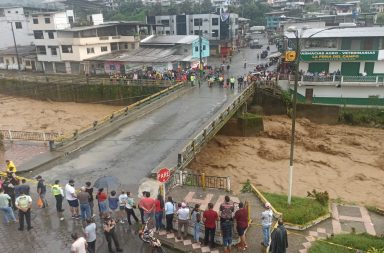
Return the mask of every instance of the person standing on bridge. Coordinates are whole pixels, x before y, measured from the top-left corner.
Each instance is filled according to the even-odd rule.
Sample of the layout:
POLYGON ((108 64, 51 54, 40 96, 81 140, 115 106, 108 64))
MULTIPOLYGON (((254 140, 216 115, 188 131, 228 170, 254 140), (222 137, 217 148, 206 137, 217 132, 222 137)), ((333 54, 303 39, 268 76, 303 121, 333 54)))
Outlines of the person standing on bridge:
POLYGON ((74 184, 75 183, 73 179, 70 179, 68 183, 65 187, 65 195, 67 200, 70 207, 70 211, 72 215, 72 218, 78 219, 80 218, 79 211, 79 202, 75 191, 74 184))
POLYGON ((44 208, 48 207, 48 203, 45 197, 46 193, 46 188, 45 181, 40 175, 36 177, 36 180, 38 180, 37 188, 37 192, 39 196, 39 197, 42 201, 43 205, 42 204, 42 208, 44 208))
POLYGON ((14 222, 16 222, 16 219, 13 211, 11 207, 10 206, 11 197, 7 194, 5 194, 3 189, 1 187, 0 190, 0 211, 4 212, 3 213, 3 222, 6 226, 8 224, 11 219, 14 222))
POLYGON ((261 217, 261 221, 263 236, 263 242, 261 242, 262 245, 267 248, 269 246, 270 238, 270 228, 272 224, 273 214, 272 210, 271 209, 271 204, 267 202, 265 205, 265 211, 263 211, 261 217))
POLYGON ((28 195, 26 195, 23 191, 20 196, 17 198, 16 199, 15 204, 17 208, 19 211, 19 231, 23 231, 24 229, 24 218, 26 221, 27 225, 27 229, 28 231, 32 229, 33 228, 31 225, 31 214, 32 198, 28 195))
POLYGON ((56 201, 56 209, 58 213, 60 213, 64 211, 62 207, 63 195, 64 195, 62 187, 59 185, 60 181, 59 180, 55 180, 55 181, 51 188, 52 192, 53 195, 56 201))
POLYGON ((288 248, 288 241, 287 232, 284 226, 283 221, 284 220, 280 219, 278 221, 278 227, 272 232, 271 237, 271 241, 270 252, 273 253, 286 253, 286 249, 288 248))
POLYGON ((205 232, 204 243, 207 247, 208 245, 209 244, 213 249, 214 245, 214 239, 216 228, 216 221, 219 220, 219 217, 217 212, 213 210, 213 203, 208 203, 208 210, 204 211, 203 216, 203 220, 205 227, 205 232))
POLYGON ((165 208, 166 224, 166 231, 169 233, 171 233, 173 229, 173 219, 175 211, 175 208, 172 197, 170 196, 168 196, 167 201, 165 204, 165 208))

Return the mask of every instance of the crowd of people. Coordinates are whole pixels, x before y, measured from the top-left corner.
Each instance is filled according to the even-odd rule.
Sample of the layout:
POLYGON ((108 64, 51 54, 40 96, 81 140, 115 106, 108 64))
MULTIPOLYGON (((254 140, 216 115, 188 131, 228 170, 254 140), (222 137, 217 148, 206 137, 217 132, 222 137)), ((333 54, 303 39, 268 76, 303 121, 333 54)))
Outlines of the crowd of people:
MULTIPOLYGON (((107 192, 102 188, 97 189, 95 194, 91 182, 85 182, 83 186, 75 188, 75 182, 72 178, 62 187, 59 180, 55 180, 52 185, 47 185, 43 177, 39 175, 36 177, 37 183, 36 192, 38 196, 37 201, 38 208, 48 208, 49 204, 46 197, 48 187, 55 200, 55 207, 60 221, 64 220, 63 199, 67 201, 72 219, 81 220, 82 228, 82 233, 71 233, 73 241, 70 252, 77 253, 96 252, 97 227, 95 209, 98 210, 98 216, 102 224, 100 228, 103 232, 108 245, 109 252, 114 252, 114 247, 118 253, 123 251, 120 244, 115 230, 116 226, 126 223, 133 225, 132 217, 136 224, 150 224, 156 232, 164 230, 168 233, 174 233, 173 220, 177 218, 177 240, 183 240, 188 236, 188 227, 192 226, 194 243, 200 243, 200 229, 203 225, 205 233, 203 237, 202 243, 212 248, 216 247, 214 239, 217 227, 219 223, 225 253, 232 251, 233 227, 235 227, 241 241, 234 246, 240 250, 246 250, 248 247, 245 236, 248 225, 248 209, 244 203, 235 203, 231 201, 229 196, 225 196, 224 202, 220 205, 219 212, 213 211, 214 203, 209 203, 206 210, 201 210, 199 203, 191 209, 185 202, 175 203, 170 195, 165 202, 162 195, 152 198, 150 192, 144 191, 137 204, 129 191, 121 190, 119 194, 114 190, 107 192), (136 216, 136 209, 139 209, 140 219, 136 216)), ((19 230, 23 231, 26 222, 28 232, 32 229, 31 216, 32 200, 30 187, 25 178, 20 180, 16 173, 16 167, 12 161, 7 160, 6 176, 0 179, 0 210, 3 214, 3 224, 19 222, 19 230), (18 220, 16 219, 14 211, 18 210, 18 220)), ((273 214, 269 202, 265 206, 266 210, 261 214, 261 220, 263 236, 262 246, 268 247, 270 243, 270 230, 273 218, 273 214)), ((286 252, 284 251, 273 251, 273 247, 284 248, 288 247, 286 234, 283 224, 279 221, 280 229, 272 234, 272 252, 286 252), (284 243, 284 247, 280 245, 284 243)))

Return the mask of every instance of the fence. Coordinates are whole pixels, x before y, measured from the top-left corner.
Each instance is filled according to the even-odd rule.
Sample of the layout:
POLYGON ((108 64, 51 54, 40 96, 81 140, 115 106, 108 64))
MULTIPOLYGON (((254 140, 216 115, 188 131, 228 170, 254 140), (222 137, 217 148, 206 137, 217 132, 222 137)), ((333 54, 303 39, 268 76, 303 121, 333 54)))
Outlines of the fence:
POLYGON ((50 132, 49 133, 41 132, 32 132, 24 131, 4 130, 0 130, 0 132, 2 135, 4 139, 13 141, 14 140, 24 140, 43 141, 49 141, 58 138, 59 134, 50 132))
POLYGON ((206 188, 210 188, 221 189, 230 191, 230 181, 229 177, 207 176, 204 174, 197 174, 191 173, 184 171, 178 170, 180 171, 173 171, 172 175, 165 185, 167 191, 172 188, 176 186, 192 186, 206 188))
POLYGON ((204 144, 208 142, 225 124, 239 109, 255 91, 255 83, 250 84, 252 85, 247 86, 239 96, 227 107, 207 126, 191 141, 190 141, 178 155, 178 169, 182 169, 185 168, 200 150, 204 144))
POLYGON ((120 78, 121 79, 113 79, 102 77, 96 77, 78 76, 70 75, 66 76, 56 75, 17 75, 13 73, 0 73, 0 79, 15 80, 27 82, 40 83, 70 84, 87 85, 120 85, 143 86, 152 86, 169 87, 176 84, 177 81, 173 80, 162 80, 146 79, 132 80, 120 78))
POLYGON ((81 129, 77 130, 70 134, 64 136, 60 136, 50 143, 50 148, 54 149, 63 145, 71 141, 77 140, 78 138, 94 131, 99 128, 109 124, 114 121, 127 116, 134 110, 136 110, 147 104, 154 102, 154 101, 163 97, 170 93, 174 92, 179 89, 189 84, 188 82, 182 82, 170 87, 163 90, 148 97, 116 111, 110 115, 108 115, 101 119, 95 121, 89 125, 81 129))

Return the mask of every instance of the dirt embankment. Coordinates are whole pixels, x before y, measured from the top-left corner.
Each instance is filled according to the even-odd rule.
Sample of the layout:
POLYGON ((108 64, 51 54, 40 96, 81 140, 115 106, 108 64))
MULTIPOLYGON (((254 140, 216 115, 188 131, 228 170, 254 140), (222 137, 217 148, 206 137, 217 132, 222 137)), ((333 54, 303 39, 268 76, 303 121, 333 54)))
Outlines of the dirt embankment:
MULTIPOLYGON (((295 150, 293 184, 293 195, 306 196, 306 192, 315 189, 323 191, 327 190, 333 199, 339 198, 345 201, 378 206, 384 208, 384 201, 382 195, 384 191, 384 130, 340 125, 322 125, 314 124, 305 119, 297 119, 296 134, 297 138, 295 150)), ((262 190, 281 193, 286 193, 288 186, 288 176, 291 122, 288 117, 276 116, 264 117, 264 125, 265 131, 258 137, 233 137, 217 136, 203 149, 189 167, 194 170, 204 171, 209 175, 230 176, 234 190, 239 192, 242 183, 249 179, 262 190)))

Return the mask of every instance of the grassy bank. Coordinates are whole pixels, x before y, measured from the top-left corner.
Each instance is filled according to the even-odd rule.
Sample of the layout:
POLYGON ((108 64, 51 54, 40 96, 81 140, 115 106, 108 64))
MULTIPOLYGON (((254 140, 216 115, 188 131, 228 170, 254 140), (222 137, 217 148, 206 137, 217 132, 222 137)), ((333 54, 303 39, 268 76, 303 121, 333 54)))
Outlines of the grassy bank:
POLYGON ((374 108, 343 108, 342 112, 341 113, 341 119, 344 123, 354 125, 372 126, 377 127, 384 127, 384 109, 374 108))
POLYGON ((354 249, 358 249, 367 252, 371 247, 378 249, 384 249, 384 241, 382 238, 370 235, 365 233, 363 234, 344 234, 336 235, 333 237, 328 239, 324 242, 320 241, 315 242, 311 248, 310 247, 309 253, 326 253, 330 252, 335 253, 344 253, 355 252, 355 250, 349 249, 345 247, 350 247, 354 249), (327 242, 333 243, 337 245, 328 244, 327 242))
POLYGON ((291 205, 287 205, 287 196, 278 194, 264 192, 263 194, 266 198, 272 205, 277 211, 283 213, 283 218, 285 222, 301 225, 305 224, 310 221, 318 218, 328 213, 328 205, 322 205, 316 200, 311 198, 293 197, 292 196, 291 205))

